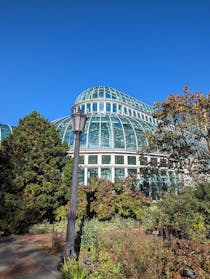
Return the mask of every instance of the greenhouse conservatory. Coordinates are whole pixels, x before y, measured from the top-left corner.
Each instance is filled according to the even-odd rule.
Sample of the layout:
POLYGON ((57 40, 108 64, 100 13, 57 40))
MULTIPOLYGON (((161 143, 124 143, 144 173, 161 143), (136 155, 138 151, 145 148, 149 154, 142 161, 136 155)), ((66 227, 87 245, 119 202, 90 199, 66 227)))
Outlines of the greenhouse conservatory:
MULTIPOLYGON (((159 154, 144 154, 140 156, 140 152, 143 146, 147 144, 147 139, 144 132, 156 130, 157 124, 157 120, 152 117, 153 109, 152 107, 111 87, 99 86, 85 90, 79 95, 74 104, 74 111, 80 110, 87 115, 87 119, 84 132, 82 135, 80 145, 80 160, 79 183, 83 185, 90 185, 92 177, 97 177, 103 179, 107 179, 113 182, 117 180, 122 180, 130 175, 136 176, 139 182, 138 187, 144 189, 149 196, 154 195, 159 195, 161 190, 166 187, 174 185, 177 178, 177 174, 175 170, 174 162, 168 162, 167 156, 159 154)), ((74 135, 72 131, 72 126, 71 115, 52 121, 59 131, 62 141, 67 143, 69 147, 69 155, 73 156, 74 135)))
MULTIPOLYGON (((78 177, 80 185, 90 185, 93 178, 97 177, 102 179, 106 179, 112 181, 122 180, 131 175, 137 177, 138 185, 139 189, 144 191, 147 195, 151 196, 155 199, 161 196, 162 190, 172 187, 176 184, 178 177, 175 162, 169 161, 166 155, 156 153, 150 154, 140 153, 142 149, 148 142, 144 132, 156 130, 157 124, 157 120, 152 117, 153 110, 152 106, 146 104, 113 88, 104 86, 98 86, 83 91, 77 98, 73 106, 74 112, 79 110, 87 115, 87 119, 84 132, 81 137, 80 146, 80 165, 78 177)), ((68 154, 73 157, 74 143, 74 134, 72 131, 72 123, 71 116, 69 115, 52 121, 59 132, 62 142, 66 142, 69 147, 68 154)), ((0 141, 9 133, 12 131, 12 127, 5 125, 0 125, 0 141)))

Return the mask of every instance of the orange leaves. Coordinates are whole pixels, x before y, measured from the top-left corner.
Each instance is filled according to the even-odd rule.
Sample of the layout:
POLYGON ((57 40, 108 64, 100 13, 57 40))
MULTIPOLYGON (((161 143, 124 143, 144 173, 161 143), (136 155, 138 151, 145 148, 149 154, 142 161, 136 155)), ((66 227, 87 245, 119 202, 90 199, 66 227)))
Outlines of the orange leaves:
MULTIPOLYGON (((156 102, 154 117, 158 119, 159 121, 158 127, 154 134, 150 134, 148 140, 148 147, 143 148, 145 152, 158 151, 165 153, 171 157, 181 160, 187 160, 188 164, 185 166, 192 175, 194 170, 189 168, 189 166, 193 167, 194 160, 199 160, 201 163, 203 159, 210 158, 210 95, 206 96, 198 91, 192 92, 186 85, 182 90, 184 94, 175 94, 177 95, 170 94, 164 102, 156 102)), ((206 168, 206 164, 202 163, 201 170, 207 172, 206 168)))

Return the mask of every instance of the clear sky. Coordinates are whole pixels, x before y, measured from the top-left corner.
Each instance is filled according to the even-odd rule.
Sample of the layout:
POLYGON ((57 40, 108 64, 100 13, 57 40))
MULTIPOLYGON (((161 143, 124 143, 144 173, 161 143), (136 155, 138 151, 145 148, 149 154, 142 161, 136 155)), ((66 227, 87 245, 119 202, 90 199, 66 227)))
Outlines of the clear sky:
POLYGON ((163 100, 171 93, 181 92, 181 88, 187 84, 194 90, 198 90, 206 94, 210 91, 210 0, 204 0, 142 0, 0 0, 0 123, 4 124, 17 125, 19 119, 35 110, 50 121, 69 114, 72 105, 78 95, 87 88, 99 85, 111 86, 151 105, 157 100, 163 100))

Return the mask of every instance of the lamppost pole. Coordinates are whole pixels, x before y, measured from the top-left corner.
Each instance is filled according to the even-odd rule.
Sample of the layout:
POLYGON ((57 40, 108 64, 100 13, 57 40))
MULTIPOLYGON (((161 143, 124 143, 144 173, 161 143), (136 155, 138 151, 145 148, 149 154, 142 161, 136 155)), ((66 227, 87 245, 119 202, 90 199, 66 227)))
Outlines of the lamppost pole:
POLYGON ((76 258, 75 245, 75 229, 76 213, 77 197, 78 175, 79 159, 80 143, 80 139, 82 132, 83 132, 86 120, 86 116, 80 112, 77 112, 72 114, 72 129, 75 134, 74 154, 73 163, 72 183, 71 188, 70 205, 68 215, 67 229, 66 240, 66 249, 65 254, 66 258, 70 257, 72 258, 76 258))

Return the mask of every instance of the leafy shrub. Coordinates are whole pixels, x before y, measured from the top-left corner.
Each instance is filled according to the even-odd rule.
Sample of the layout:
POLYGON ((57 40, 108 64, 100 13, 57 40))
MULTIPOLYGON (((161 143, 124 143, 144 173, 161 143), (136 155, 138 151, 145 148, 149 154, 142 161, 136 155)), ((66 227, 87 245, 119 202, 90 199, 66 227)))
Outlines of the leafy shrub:
POLYGON ((49 223, 49 222, 45 220, 46 221, 44 221, 41 223, 36 224, 29 227, 29 233, 39 234, 40 233, 48 233, 53 231, 53 225, 49 223))
POLYGON ((138 237, 138 234, 134 233, 130 233, 123 237, 119 237, 117 241, 112 243, 111 251, 114 255, 115 261, 120 264, 123 275, 121 278, 150 279, 163 278, 167 279, 182 278, 181 274, 184 269, 191 269, 195 271, 197 276, 196 278, 209 278, 210 270, 209 256, 208 252, 209 248, 209 244, 202 244, 197 241, 181 240, 174 238, 164 241, 160 238, 154 238, 147 241, 142 241, 142 235, 138 237))
POLYGON ((55 214, 55 220, 58 221, 62 221, 67 220, 67 205, 63 205, 61 206, 57 208, 56 207, 55 214))
POLYGON ((96 240, 99 236, 99 234, 100 228, 98 219, 94 218, 90 220, 85 222, 82 232, 82 243, 81 241, 82 248, 87 249, 87 250, 93 248, 95 244, 96 240))
POLYGON ((166 236, 170 234, 177 236, 181 236, 190 239, 196 239, 205 240, 207 236, 208 226, 207 211, 208 213, 207 207, 204 208, 202 201, 197 198, 195 194, 197 192, 193 189, 189 188, 178 194, 172 193, 166 193, 162 200, 157 203, 144 211, 144 216, 142 220, 143 225, 147 228, 157 228, 163 232, 166 236), (206 213, 203 212, 206 210, 206 213))
MULTIPOLYGON (((67 225, 67 221, 65 221, 55 222, 51 224, 47 221, 45 220, 44 222, 33 225, 29 227, 29 232, 32 233, 36 234, 37 233, 42 233, 55 232, 53 231, 60 232, 65 232, 66 230, 67 225)), ((76 229, 78 230, 78 225, 76 229)))
POLYGON ((109 231, 107 232, 113 231, 126 230, 128 229, 139 228, 139 222, 131 218, 126 219, 121 217, 122 216, 115 215, 111 220, 107 221, 100 221, 96 218, 91 219, 86 221, 83 227, 82 232, 82 247, 85 248, 94 246, 96 239, 100 237, 101 233, 104 232, 109 231))
POLYGON ((66 260, 63 265, 61 272, 62 270, 62 275, 61 279, 83 279, 87 278, 88 271, 86 266, 82 263, 79 261, 74 260, 70 259, 66 260))
POLYGON ((198 209, 199 213, 201 213, 204 219, 205 225, 207 229, 208 234, 207 237, 210 238, 210 209, 209 205, 210 197, 210 181, 206 181, 198 184, 195 189, 194 194, 195 197, 198 202, 198 209))
POLYGON ((136 179, 132 177, 128 177, 123 181, 119 181, 114 183, 104 180, 95 179, 94 184, 90 187, 83 187, 78 189, 78 209, 77 216, 81 219, 85 217, 90 218, 94 216, 101 220, 109 220, 117 214, 125 218, 132 218, 137 220, 141 220, 143 213, 143 207, 151 205, 151 200, 145 197, 136 187, 136 179))
POLYGON ((140 222, 132 218, 124 218, 118 215, 115 215, 112 219, 108 221, 104 221, 99 223, 102 231, 112 231, 128 229, 139 228, 140 224, 140 222))
POLYGON ((92 253, 91 258, 91 265, 89 269, 89 274, 88 278, 91 279, 118 279, 122 278, 121 267, 120 263, 118 263, 111 259, 111 258, 108 252, 103 250, 104 249, 97 249, 96 248, 95 253, 92 253))

